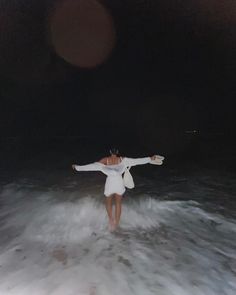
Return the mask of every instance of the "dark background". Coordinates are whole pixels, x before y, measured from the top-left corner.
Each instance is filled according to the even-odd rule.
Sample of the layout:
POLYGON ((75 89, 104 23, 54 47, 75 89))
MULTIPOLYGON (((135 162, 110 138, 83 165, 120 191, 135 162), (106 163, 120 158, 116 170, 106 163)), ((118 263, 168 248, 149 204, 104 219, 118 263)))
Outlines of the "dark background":
POLYGON ((180 1, 166 0, 116 0, 103 2, 112 16, 116 32, 116 46, 107 60, 97 67, 88 69, 69 64, 55 52, 48 36, 50 17, 60 1, 54 0, 42 1, 30 0, 0 0, 0 110, 1 162, 7 167, 17 161, 32 164, 31 160, 40 154, 42 158, 57 158, 68 155, 68 162, 77 159, 78 152, 86 160, 100 156, 111 146, 117 146, 122 152, 132 156, 156 152, 166 155, 170 159, 184 159, 207 166, 234 170, 235 158, 235 125, 234 103, 236 91, 235 81, 236 59, 236 8, 235 1, 184 0, 180 1))

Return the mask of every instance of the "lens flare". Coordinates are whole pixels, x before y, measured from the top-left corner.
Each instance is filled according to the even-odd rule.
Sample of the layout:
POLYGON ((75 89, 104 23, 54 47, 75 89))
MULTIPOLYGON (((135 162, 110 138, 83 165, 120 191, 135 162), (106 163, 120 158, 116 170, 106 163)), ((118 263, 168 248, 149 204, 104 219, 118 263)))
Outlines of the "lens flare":
POLYGON ((71 64, 77 66, 84 68, 90 68, 95 67, 101 64, 110 56, 111 52, 115 45, 115 31, 112 17, 108 10, 102 4, 95 0, 65 0, 57 2, 52 12, 49 23, 50 29, 50 41, 55 50, 58 55, 71 64))

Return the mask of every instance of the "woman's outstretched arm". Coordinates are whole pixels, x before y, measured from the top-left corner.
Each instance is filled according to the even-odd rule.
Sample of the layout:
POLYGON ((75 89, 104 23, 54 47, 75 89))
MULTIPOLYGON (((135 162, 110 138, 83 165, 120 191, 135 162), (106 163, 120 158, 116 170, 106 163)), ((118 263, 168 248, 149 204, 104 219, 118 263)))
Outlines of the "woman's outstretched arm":
POLYGON ((151 156, 153 157, 136 158, 128 158, 124 157, 126 158, 124 159, 127 166, 133 166, 146 164, 151 162, 151 160, 153 160, 155 156, 151 156))
POLYGON ((78 165, 74 164, 72 165, 72 169, 76 170, 77 171, 102 171, 102 167, 103 165, 101 163, 97 162, 94 163, 85 165, 78 165))

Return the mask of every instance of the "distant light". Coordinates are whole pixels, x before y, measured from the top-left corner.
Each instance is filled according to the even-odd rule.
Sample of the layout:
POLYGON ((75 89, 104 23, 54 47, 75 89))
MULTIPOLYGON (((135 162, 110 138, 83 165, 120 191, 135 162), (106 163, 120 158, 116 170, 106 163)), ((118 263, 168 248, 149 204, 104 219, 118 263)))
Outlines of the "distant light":
POLYGON ((185 133, 190 134, 197 134, 201 132, 198 130, 186 130, 185 133))

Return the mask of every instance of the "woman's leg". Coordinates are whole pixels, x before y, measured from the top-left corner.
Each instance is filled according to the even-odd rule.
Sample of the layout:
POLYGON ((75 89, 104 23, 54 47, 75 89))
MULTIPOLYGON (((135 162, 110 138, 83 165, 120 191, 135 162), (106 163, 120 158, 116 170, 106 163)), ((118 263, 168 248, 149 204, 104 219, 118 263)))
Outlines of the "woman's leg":
POLYGON ((112 195, 108 197, 106 197, 106 208, 109 220, 109 224, 110 230, 114 230, 114 223, 112 211, 112 205, 113 195, 112 195))
POLYGON ((115 226, 117 227, 119 224, 121 213, 122 197, 121 195, 115 194, 115 226))

